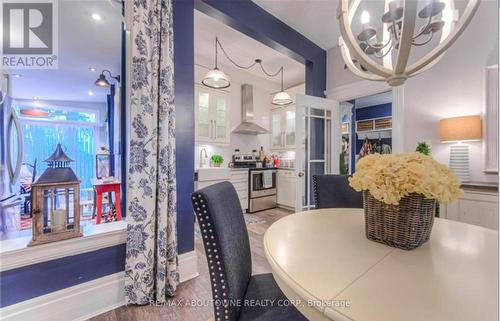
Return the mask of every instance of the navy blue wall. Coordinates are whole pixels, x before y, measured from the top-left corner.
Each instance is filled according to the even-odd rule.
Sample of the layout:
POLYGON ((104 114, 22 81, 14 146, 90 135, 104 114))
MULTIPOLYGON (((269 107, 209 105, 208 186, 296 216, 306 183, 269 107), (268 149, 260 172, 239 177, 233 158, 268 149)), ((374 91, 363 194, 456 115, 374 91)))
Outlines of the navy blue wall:
POLYGON ((371 119, 375 118, 388 117, 392 116, 392 104, 390 103, 386 103, 388 104, 384 104, 367 107, 356 109, 356 119, 357 121, 362 120, 371 119))
MULTIPOLYGON (((202 11, 221 20, 236 29, 273 48, 305 64, 306 80, 306 94, 323 97, 326 86, 326 52, 306 38, 249 0, 236 1, 218 0, 173 0, 174 33, 174 49, 176 124, 177 211, 178 243, 179 254, 194 250, 194 216, 190 203, 190 196, 194 187, 194 33, 194 8, 202 11)), ((124 270, 125 254, 125 244, 117 246, 28 266, 0 273, 0 306, 6 306, 124 270)))
POLYGON ((27 300, 59 290, 96 279, 101 277, 119 272, 124 270, 125 260, 125 244, 117 246, 110 247, 91 252, 66 257, 6 271, 0 273, 0 307, 3 307, 27 300))
POLYGON ((195 141, 194 134, 194 23, 194 0, 173 1, 174 33, 174 66, 175 72, 174 76, 175 90, 176 120, 176 144, 177 206, 177 221, 178 249, 179 253, 185 253, 194 250, 194 215, 190 200, 194 187, 194 145, 195 141))

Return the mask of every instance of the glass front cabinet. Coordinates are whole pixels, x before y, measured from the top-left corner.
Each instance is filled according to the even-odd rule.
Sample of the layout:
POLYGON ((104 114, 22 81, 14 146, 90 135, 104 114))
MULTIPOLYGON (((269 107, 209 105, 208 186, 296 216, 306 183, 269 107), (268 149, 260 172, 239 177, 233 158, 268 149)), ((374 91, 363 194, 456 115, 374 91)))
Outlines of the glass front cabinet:
POLYGON ((272 110, 271 115, 271 149, 279 150, 280 149, 295 149, 295 106, 289 106, 291 107, 279 108, 272 110))
POLYGON ((213 90, 196 85, 195 88, 195 119, 196 129, 195 127, 196 142, 200 142, 222 144, 229 144, 230 131, 229 116, 229 93, 222 90, 213 90))

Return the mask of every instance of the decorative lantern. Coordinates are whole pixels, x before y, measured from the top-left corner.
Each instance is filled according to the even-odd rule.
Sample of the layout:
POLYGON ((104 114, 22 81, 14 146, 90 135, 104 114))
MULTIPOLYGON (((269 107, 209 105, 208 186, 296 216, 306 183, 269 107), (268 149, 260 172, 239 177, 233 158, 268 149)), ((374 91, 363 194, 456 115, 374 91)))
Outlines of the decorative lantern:
POLYGON ((31 196, 33 224, 33 236, 29 246, 47 243, 82 236, 80 229, 80 182, 79 180, 69 165, 73 160, 64 153, 60 144, 58 144, 53 154, 46 160, 48 167, 32 186, 31 196))

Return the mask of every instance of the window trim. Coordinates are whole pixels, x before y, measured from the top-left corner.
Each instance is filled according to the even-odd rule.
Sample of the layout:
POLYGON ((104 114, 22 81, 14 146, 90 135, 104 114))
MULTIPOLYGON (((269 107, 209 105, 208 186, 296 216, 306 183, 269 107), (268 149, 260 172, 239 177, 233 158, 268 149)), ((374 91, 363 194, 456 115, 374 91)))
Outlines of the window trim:
POLYGON ((64 102, 52 103, 49 101, 28 101, 20 99, 13 99, 13 105, 15 109, 22 107, 29 107, 51 109, 49 108, 70 112, 96 113, 96 121, 92 123, 93 122, 84 122, 66 121, 47 119, 33 118, 25 117, 19 114, 19 118, 23 120, 60 123, 75 124, 79 125, 83 124, 95 126, 104 126, 106 117, 106 104, 100 107, 96 106, 91 106, 95 103, 90 102, 89 104, 82 103, 82 106, 74 105, 70 106, 75 102, 67 102, 68 105, 65 105, 64 102))
POLYGON ((95 225, 91 225, 83 227, 83 237, 76 238, 30 247, 27 246, 32 236, 21 237, 0 241, 0 272, 1 272, 39 263, 54 260, 60 258, 98 250, 104 248, 118 245, 126 243, 127 235, 127 224, 125 220, 120 221, 95 225))

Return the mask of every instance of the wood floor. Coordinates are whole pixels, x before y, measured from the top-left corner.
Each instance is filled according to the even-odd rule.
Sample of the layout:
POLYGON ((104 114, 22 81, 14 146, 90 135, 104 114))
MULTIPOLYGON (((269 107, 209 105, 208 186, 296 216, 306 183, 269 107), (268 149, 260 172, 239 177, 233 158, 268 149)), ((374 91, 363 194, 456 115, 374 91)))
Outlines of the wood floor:
MULTIPOLYGON (((198 268, 200 275, 196 278, 183 283, 178 286, 176 297, 169 301, 169 305, 161 306, 133 306, 121 307, 90 319, 92 321, 204 321, 213 317, 213 310, 209 300, 211 300, 211 290, 208 275, 208 268, 204 251, 203 245, 197 236, 195 246, 198 259, 198 268), (197 301, 191 304, 192 300, 197 301)), ((263 237, 265 232, 270 225, 277 220, 292 213, 282 209, 272 209, 252 214, 260 222, 252 223, 247 225, 250 239, 252 255, 252 268, 253 274, 267 273, 271 271, 264 254, 263 247, 263 237)))

